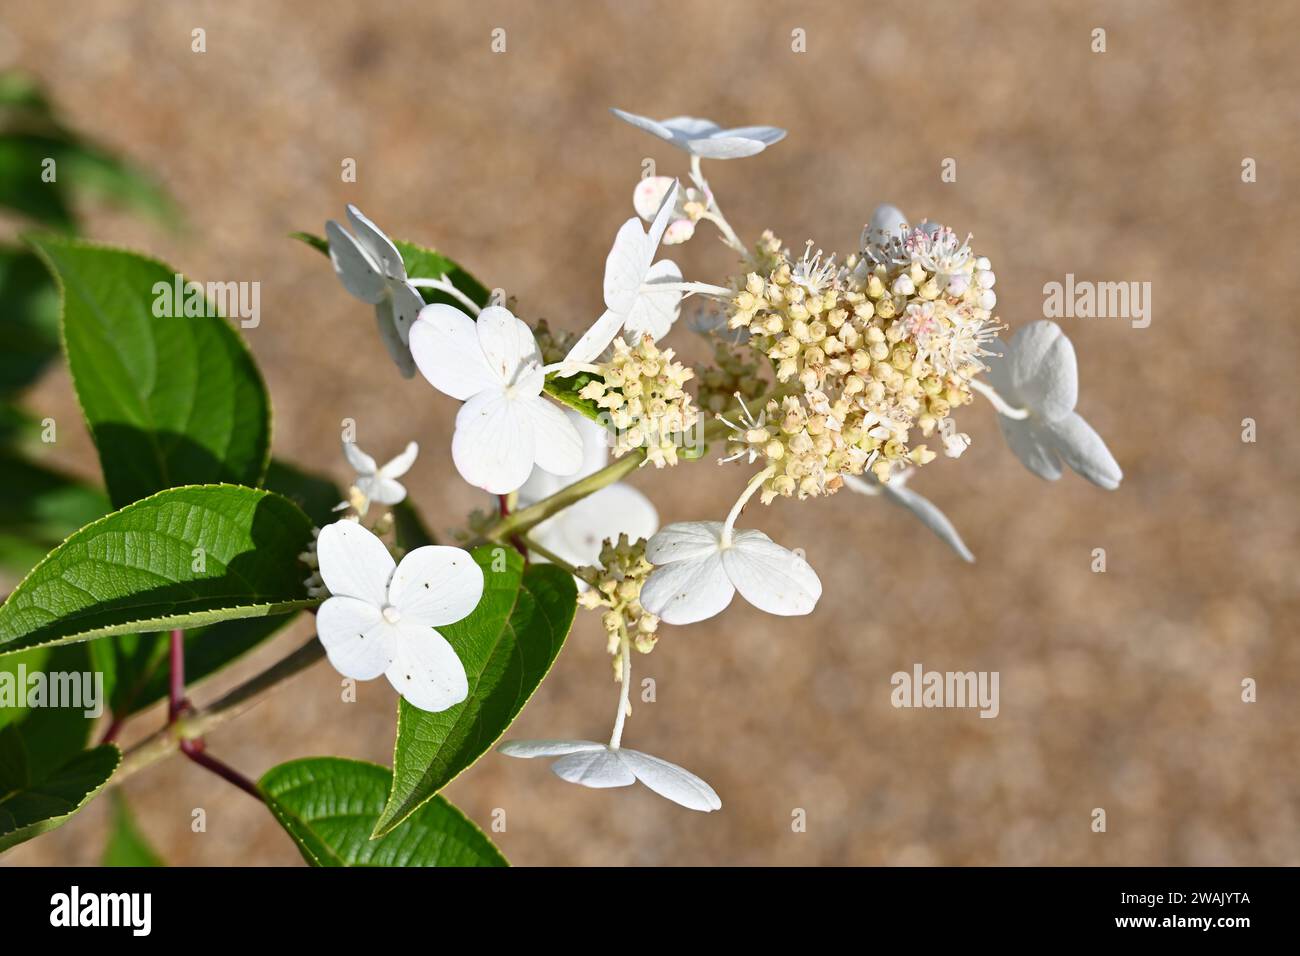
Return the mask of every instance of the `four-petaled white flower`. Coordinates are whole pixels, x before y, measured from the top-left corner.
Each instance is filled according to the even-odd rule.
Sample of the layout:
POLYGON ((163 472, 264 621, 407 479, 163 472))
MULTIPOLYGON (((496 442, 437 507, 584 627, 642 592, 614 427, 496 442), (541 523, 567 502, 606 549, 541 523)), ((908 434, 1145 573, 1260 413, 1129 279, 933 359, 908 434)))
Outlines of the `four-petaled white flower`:
POLYGON ((545 377, 540 353, 531 329, 502 306, 489 306, 475 319, 447 304, 433 304, 422 310, 410 333, 411 350, 419 370, 432 385, 449 396, 465 402, 457 415, 452 447, 453 460, 461 476, 471 484, 496 494, 510 493, 523 485, 534 465, 557 475, 571 475, 582 466, 582 438, 561 410, 542 396, 545 377))
MULTIPOLYGON (((710 194, 691 187, 679 189, 669 222, 664 232, 662 242, 665 246, 684 243, 693 237, 698 220, 706 212, 710 202, 710 194)), ((643 221, 652 223, 663 206, 664 200, 676 181, 672 177, 660 176, 649 176, 640 180, 634 190, 633 199, 634 208, 643 221)))
POLYGON ((686 116, 680 116, 658 121, 612 107, 611 112, 617 117, 638 128, 644 130, 701 159, 732 159, 755 155, 786 137, 786 130, 769 126, 750 126, 725 129, 708 120, 686 116))
POLYGON ((773 542, 766 534, 756 530, 733 531, 721 522, 686 522, 669 525, 651 537, 646 546, 646 560, 656 566, 643 587, 640 598, 643 607, 669 625, 691 624, 715 616, 728 606, 737 590, 746 600, 767 613, 786 616, 810 614, 823 592, 819 577, 801 556, 773 542))
MULTIPOLYGON (((530 534, 542 547, 576 567, 597 565, 604 539, 616 540, 620 534, 627 534, 631 541, 649 538, 658 528, 658 513, 646 496, 629 485, 620 482, 609 485, 580 500, 532 528, 530 534)), ((537 468, 518 492, 518 507, 526 507, 552 495, 567 485, 592 474, 604 467, 608 460, 609 434, 605 428, 575 411, 565 412, 581 436, 584 451, 582 467, 573 475, 561 479, 537 468)), ((585 582, 578 581, 580 589, 586 587, 585 582)))
POLYGON ((551 767, 552 771, 565 781, 599 789, 629 786, 639 780, 652 791, 688 809, 710 812, 721 808, 721 799, 706 782, 678 765, 638 751, 589 741, 536 740, 532 741, 511 741, 498 746, 499 752, 518 758, 559 757, 551 767))
POLYGON ((661 240, 672 216, 679 187, 675 180, 664 197, 647 233, 637 217, 629 218, 619 230, 607 258, 604 279, 604 299, 607 310, 574 345, 564 360, 565 364, 590 363, 603 353, 620 331, 625 332, 631 341, 637 341, 642 334, 649 333, 656 341, 666 335, 677 317, 682 293, 679 287, 658 291, 645 288, 656 284, 681 285, 682 273, 672 260, 653 261, 661 240))
POLYGON ((345 520, 326 526, 319 534, 316 551, 320 574, 331 595, 317 611, 316 630, 332 665, 345 677, 368 681, 384 674, 399 693, 416 708, 434 712, 445 710, 467 698, 468 686, 464 667, 452 646, 436 629, 463 619, 477 607, 484 589, 483 572, 466 551, 449 546, 426 546, 409 551, 398 565, 380 539, 355 521, 345 520))
POLYGON ((347 291, 361 301, 375 306, 377 323, 382 341, 404 377, 413 377, 415 368, 409 347, 409 331, 425 303, 419 292, 410 284, 401 255, 389 238, 353 205, 347 205, 347 217, 356 235, 346 231, 338 222, 331 220, 326 223, 329 253, 337 274, 347 291))
POLYGON ((846 476, 844 480, 850 489, 868 496, 882 496, 912 512, 923 524, 948 545, 965 561, 973 563, 975 559, 952 523, 940 509, 925 497, 907 487, 906 483, 914 470, 909 468, 893 474, 888 483, 882 483, 868 470, 862 477, 846 476))
POLYGON ((1061 461, 1089 481, 1109 491, 1119 487, 1123 472, 1099 435, 1074 411, 1078 395, 1077 359, 1072 345, 1056 323, 1040 319, 1021 328, 1007 344, 996 340, 989 347, 996 353, 986 358, 989 382, 1006 404, 1029 414, 1018 419, 999 408, 999 423, 1010 448, 1030 471, 1044 479, 1055 480, 1062 476, 1061 461))
MULTIPOLYGON (((384 505, 394 505, 403 501, 407 493, 403 485, 396 480, 405 474, 413 464, 418 453, 418 443, 410 442, 404 451, 382 466, 378 466, 374 458, 363 451, 353 441, 343 441, 344 455, 358 476, 353 484, 355 502, 359 514, 364 516, 372 502, 384 505)), ((345 502, 339 508, 347 507, 349 503, 345 502)))

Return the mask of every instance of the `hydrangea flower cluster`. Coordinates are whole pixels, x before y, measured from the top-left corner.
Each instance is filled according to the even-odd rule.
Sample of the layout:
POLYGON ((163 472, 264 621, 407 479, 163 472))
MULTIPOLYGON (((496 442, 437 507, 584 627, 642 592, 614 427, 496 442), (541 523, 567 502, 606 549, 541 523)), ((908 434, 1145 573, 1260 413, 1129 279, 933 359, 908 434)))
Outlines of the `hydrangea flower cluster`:
MULTIPOLYGON (((1103 488, 1116 489, 1123 475, 1103 441, 1077 412, 1078 376, 1074 349, 1056 324, 1035 321, 1002 342, 993 266, 952 228, 925 220, 913 224, 893 205, 878 206, 853 253, 840 260, 808 243, 798 256, 769 231, 747 245, 736 235, 703 173, 702 161, 755 156, 783 139, 786 131, 764 125, 729 128, 685 115, 659 121, 615 110, 617 117, 690 155, 688 180, 650 175, 632 189, 633 216, 620 225, 604 264, 603 313, 580 334, 539 320, 531 326, 502 305, 476 303, 446 277, 409 279, 392 242, 355 208, 348 209, 355 236, 331 224, 333 263, 349 293, 376 307, 384 341, 406 374, 406 358, 436 390, 461 402, 450 457, 464 480, 497 496, 497 515, 469 523, 474 541, 514 544, 532 560, 553 562, 578 580, 581 606, 598 612, 621 688, 609 744, 577 739, 508 742, 498 749, 515 758, 554 757, 557 776, 591 788, 623 787, 638 781, 681 806, 708 812, 722 805, 710 786, 678 765, 623 747, 633 652, 651 652, 666 628, 700 622, 721 613, 737 595, 768 614, 803 615, 816 611, 823 585, 803 551, 736 525, 749 500, 822 498, 844 488, 905 508, 968 563, 975 557, 941 509, 907 485, 939 452, 958 459, 970 443, 953 418, 979 394, 992 404, 1011 449, 1035 475, 1055 480, 1066 466, 1103 488), (709 443, 727 446, 719 462, 741 462, 750 474, 725 519, 680 521, 661 528, 653 504, 621 479, 648 462, 659 469, 692 459, 709 443), (675 261, 657 258, 660 245, 684 245, 709 223, 740 263, 725 285, 686 280, 675 261), (691 369, 663 342, 692 296, 704 302, 691 326, 712 344, 713 362, 691 369), (410 319, 411 296, 431 287, 456 302, 425 305, 410 319)), ((316 586, 335 594, 321 609, 321 636, 339 670, 360 678, 385 673, 416 705, 440 710, 465 694, 454 651, 435 628, 469 612, 482 588, 464 551, 417 549, 397 562, 360 522, 372 504, 393 505, 406 497, 399 479, 415 460, 415 444, 383 467, 352 445, 344 449, 357 474, 348 504, 356 514, 322 531, 319 546, 304 553, 316 586)))

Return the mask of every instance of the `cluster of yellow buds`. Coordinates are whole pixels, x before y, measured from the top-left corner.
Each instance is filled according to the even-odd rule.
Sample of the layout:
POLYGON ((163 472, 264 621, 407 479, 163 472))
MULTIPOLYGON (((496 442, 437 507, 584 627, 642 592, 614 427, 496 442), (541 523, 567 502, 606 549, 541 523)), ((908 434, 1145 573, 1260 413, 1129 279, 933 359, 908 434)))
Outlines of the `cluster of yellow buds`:
POLYGON ((798 386, 802 392, 764 410, 764 422, 749 421, 733 435, 733 455, 764 456, 775 472, 764 488, 764 501, 778 495, 803 497, 836 491, 844 474, 860 474, 868 466, 883 482, 901 464, 923 465, 936 456, 925 444, 912 445, 912 428, 925 436, 953 430, 945 421, 956 408, 973 400, 969 382, 985 368, 979 360, 998 327, 990 311, 996 302, 991 269, 948 229, 926 224, 882 239, 840 265, 810 245, 798 261, 767 233, 754 251, 758 269, 734 284, 728 326, 749 331, 752 345, 772 361, 778 382, 798 386))
POLYGON ((589 381, 578 393, 581 397, 595 402, 609 418, 615 434, 613 455, 617 458, 644 446, 647 459, 657 467, 676 465, 679 447, 699 420, 699 413, 683 385, 695 375, 692 369, 676 361, 672 349, 660 350, 648 333, 634 346, 616 338, 612 357, 600 365, 602 378, 589 381))
POLYGON ((621 679, 618 656, 624 635, 640 653, 648 653, 655 647, 659 619, 642 608, 640 604, 641 589, 653 567, 645 558, 645 541, 631 542, 626 534, 621 534, 616 542, 605 541, 599 559, 601 566, 585 569, 594 575, 592 586, 579 595, 578 603, 588 609, 606 608, 601 619, 608 636, 608 650, 615 658, 615 680, 621 679))

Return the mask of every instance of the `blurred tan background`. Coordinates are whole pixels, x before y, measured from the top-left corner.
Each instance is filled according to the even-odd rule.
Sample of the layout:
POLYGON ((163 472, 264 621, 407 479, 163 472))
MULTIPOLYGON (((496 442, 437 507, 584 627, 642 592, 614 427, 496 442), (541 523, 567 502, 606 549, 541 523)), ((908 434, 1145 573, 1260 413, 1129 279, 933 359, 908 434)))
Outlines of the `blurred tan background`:
MULTIPOLYGON (((740 601, 713 622, 668 631, 635 676, 656 678, 658 702, 636 706, 625 742, 696 770, 720 792, 723 811, 694 815, 641 789, 594 792, 563 784, 541 764, 488 756, 446 791, 481 826, 503 807, 508 831, 493 836, 515 864, 1300 864, 1300 657, 1297 624, 1296 268, 1300 10, 1278 3, 587 3, 114 2, 8 4, 0 33, 0 62, 27 67, 47 83, 72 124, 152 168, 184 206, 191 228, 183 236, 110 213, 90 218, 90 235, 155 253, 197 279, 260 280, 263 322, 247 335, 272 389, 276 454, 345 481, 338 421, 356 417, 361 444, 383 460, 415 437, 423 451, 407 485, 433 525, 450 529, 487 500, 457 480, 448 455, 454 404, 420 380, 401 381, 382 351, 369 309, 346 295, 323 258, 285 235, 321 227, 353 200, 391 234, 441 248, 518 299, 520 313, 580 330, 600 312, 602 262, 647 155, 666 173, 684 173, 686 156, 611 118, 606 107, 786 126, 789 138, 760 156, 705 168, 732 222, 747 240, 769 226, 791 244, 850 251, 875 203, 886 200, 974 235, 997 272, 1000 314, 1013 328, 1041 316, 1043 283, 1065 278, 1153 282, 1153 324, 1139 331, 1120 319, 1062 319, 1080 357, 1081 411, 1107 440, 1126 473, 1121 490, 1106 494, 1071 474, 1051 485, 1029 474, 1007 450, 985 403, 959 416, 976 442, 964 458, 930 465, 912 485, 944 507, 980 560, 967 567, 903 511, 853 495, 751 508, 746 521, 807 552, 827 591, 810 618, 768 618, 740 601), (1002 714, 988 721, 971 710, 894 710, 889 676, 918 662, 933 670, 999 670, 1002 714), (1258 703, 1240 702, 1242 678, 1259 681, 1258 703), (1258 420, 1258 443, 1240 442, 1242 418, 1258 420), (342 158, 357 159, 359 182, 340 182, 342 158), (1107 809, 1108 832, 1090 832, 1092 808, 1107 809), (1240 181, 1243 157, 1258 161, 1258 183, 1240 181), (957 183, 939 181, 944 157, 958 160, 957 183), (1090 52, 1093 28, 1107 29, 1107 53, 1090 52), (207 30, 207 53, 190 52, 193 28, 207 30), (1107 549, 1108 573, 1089 570, 1096 547, 1107 549), (506 29, 507 53, 489 51, 495 27, 506 29), (806 30, 807 53, 791 52, 793 29, 806 30), (807 832, 792 832, 794 809, 806 811, 807 832)), ((327 753, 390 762, 395 698, 384 680, 362 685, 359 704, 340 703, 337 676, 324 662, 209 739, 212 750, 253 777, 286 758, 327 753)), ((300 857, 261 806, 181 759, 135 777, 126 788, 145 834, 173 864, 292 864, 300 857), (208 833, 190 833, 191 808, 207 809, 208 833)), ((607 734, 616 695, 597 620, 587 615, 511 735, 596 737, 607 734)), ((669 520, 722 517, 743 483, 743 471, 700 463, 635 478, 669 520)), ((97 861, 108 804, 102 799, 64 828, 3 857, 3 865, 97 861)), ((62 422, 59 462, 90 477, 97 464, 63 371, 41 385, 31 403, 62 422)), ((732 260, 707 226, 673 255, 691 278, 721 282, 732 260)), ((194 696, 201 703, 311 634, 306 622, 194 696)), ((683 329, 673 336, 690 356, 704 354, 683 329)))

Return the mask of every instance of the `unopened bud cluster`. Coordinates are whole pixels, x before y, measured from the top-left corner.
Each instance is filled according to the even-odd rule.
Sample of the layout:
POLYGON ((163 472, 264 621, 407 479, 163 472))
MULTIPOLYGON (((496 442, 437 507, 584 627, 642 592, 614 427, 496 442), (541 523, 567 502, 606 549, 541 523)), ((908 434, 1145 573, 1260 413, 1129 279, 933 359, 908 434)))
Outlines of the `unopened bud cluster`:
POLYGON ((648 653, 655 647, 659 619, 642 608, 640 602, 641 589, 653 567, 645 558, 645 541, 631 542, 626 534, 621 534, 616 542, 605 541, 599 558, 601 567, 588 569, 597 575, 593 585, 579 595, 578 603, 589 609, 606 608, 601 619, 608 636, 608 651, 616 657, 615 678, 621 680, 621 670, 616 664, 624 634, 639 652, 648 653))
POLYGON ((595 402, 608 416, 616 432, 612 453, 617 458, 644 446, 648 461, 659 467, 675 465, 682 438, 698 421, 698 412, 683 385, 695 375, 692 369, 676 361, 672 349, 659 350, 650 335, 644 335, 636 345, 629 345, 621 339, 615 339, 612 358, 601 364, 602 378, 590 381, 579 392, 581 397, 595 402))
POLYGON ((923 465, 936 456, 925 444, 913 444, 913 428, 926 438, 934 434, 957 407, 971 402, 970 380, 985 369, 980 359, 998 327, 991 311, 996 302, 993 271, 947 228, 927 224, 876 240, 841 266, 810 246, 798 261, 767 232, 755 250, 758 268, 733 285, 729 326, 749 330, 752 344, 772 361, 778 382, 799 386, 799 393, 768 404, 760 420, 751 420, 733 436, 733 453, 765 458, 774 475, 764 484, 763 497, 820 495, 837 491, 843 474, 861 474, 868 466, 884 482, 898 464, 923 465))

